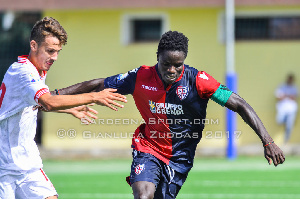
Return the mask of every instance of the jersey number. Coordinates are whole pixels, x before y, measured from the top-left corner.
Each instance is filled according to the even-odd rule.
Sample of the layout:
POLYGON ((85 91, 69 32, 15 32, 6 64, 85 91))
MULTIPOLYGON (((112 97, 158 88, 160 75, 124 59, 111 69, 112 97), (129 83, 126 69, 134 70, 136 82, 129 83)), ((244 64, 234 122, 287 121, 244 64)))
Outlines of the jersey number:
POLYGON ((3 82, 0 88, 0 108, 1 108, 4 96, 6 91, 6 87, 4 83, 3 82))

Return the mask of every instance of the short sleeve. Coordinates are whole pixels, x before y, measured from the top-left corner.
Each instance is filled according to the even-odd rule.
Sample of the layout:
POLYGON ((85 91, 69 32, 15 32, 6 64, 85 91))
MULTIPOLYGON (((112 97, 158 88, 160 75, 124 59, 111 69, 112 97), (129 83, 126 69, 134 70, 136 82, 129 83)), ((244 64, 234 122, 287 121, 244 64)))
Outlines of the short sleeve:
POLYGON ((210 98, 215 92, 219 87, 220 85, 220 83, 207 73, 203 71, 199 71, 196 78, 196 86, 198 94, 201 98, 206 99, 210 98))
POLYGON ((33 105, 37 105, 39 104, 38 101, 41 96, 47 93, 50 93, 49 89, 47 85, 45 85, 44 81, 40 79, 40 76, 36 73, 31 73, 30 71, 20 72, 20 81, 19 81, 21 89, 23 96, 29 103, 33 105))
POLYGON ((105 88, 114 88, 118 90, 118 93, 125 95, 128 94, 133 94, 135 88, 135 84, 138 71, 140 68, 141 67, 134 69, 124 74, 120 74, 109 77, 104 80, 104 84, 105 88))

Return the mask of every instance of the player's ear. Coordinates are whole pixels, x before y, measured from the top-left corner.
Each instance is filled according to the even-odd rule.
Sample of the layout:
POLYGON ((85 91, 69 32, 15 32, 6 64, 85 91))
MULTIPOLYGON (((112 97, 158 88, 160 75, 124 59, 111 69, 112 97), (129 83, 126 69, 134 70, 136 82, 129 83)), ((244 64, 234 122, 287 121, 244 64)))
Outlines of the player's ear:
POLYGON ((38 44, 35 40, 31 40, 30 43, 30 47, 31 51, 36 52, 38 48, 38 44))

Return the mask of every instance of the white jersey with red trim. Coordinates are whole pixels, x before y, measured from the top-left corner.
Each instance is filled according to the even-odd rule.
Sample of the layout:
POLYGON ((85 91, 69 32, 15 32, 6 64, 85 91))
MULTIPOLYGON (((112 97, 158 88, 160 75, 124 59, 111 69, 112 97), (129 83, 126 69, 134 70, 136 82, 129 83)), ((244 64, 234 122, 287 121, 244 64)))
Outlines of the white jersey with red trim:
POLYGON ((42 161, 39 154, 38 148, 34 140, 36 132, 36 123, 38 110, 33 110, 33 107, 38 104, 39 97, 46 93, 49 93, 49 89, 47 85, 45 85, 46 73, 45 71, 41 77, 36 68, 27 58, 27 56, 18 56, 18 62, 13 63, 7 71, 0 88, 0 176, 12 173, 26 171, 38 168, 42 168, 42 161))

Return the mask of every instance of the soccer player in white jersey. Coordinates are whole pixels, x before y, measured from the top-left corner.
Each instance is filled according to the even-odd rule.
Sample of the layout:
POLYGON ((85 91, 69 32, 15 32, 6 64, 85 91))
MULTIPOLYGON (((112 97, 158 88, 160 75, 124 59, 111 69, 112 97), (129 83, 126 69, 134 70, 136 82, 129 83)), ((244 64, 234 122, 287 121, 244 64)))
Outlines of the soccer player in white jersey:
POLYGON ((104 90, 100 92, 95 92, 86 94, 72 95, 67 95, 51 94, 48 87, 45 84, 46 73, 57 59, 58 54, 67 41, 67 34, 58 21, 50 17, 46 17, 36 23, 31 31, 30 44, 30 52, 28 56, 19 56, 18 61, 12 64, 6 73, 0 88, 0 199, 24 199, 28 198, 35 199, 56 199, 58 195, 54 187, 42 169, 42 163, 37 146, 34 140, 36 129, 37 110, 35 106, 39 105, 48 111, 56 111, 70 113, 77 117, 92 115, 83 108, 78 106, 93 103, 107 106, 114 110, 123 106, 113 100, 126 102, 125 96, 115 93, 115 89, 104 90))

